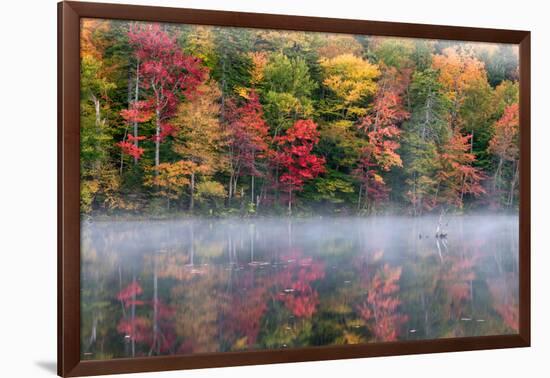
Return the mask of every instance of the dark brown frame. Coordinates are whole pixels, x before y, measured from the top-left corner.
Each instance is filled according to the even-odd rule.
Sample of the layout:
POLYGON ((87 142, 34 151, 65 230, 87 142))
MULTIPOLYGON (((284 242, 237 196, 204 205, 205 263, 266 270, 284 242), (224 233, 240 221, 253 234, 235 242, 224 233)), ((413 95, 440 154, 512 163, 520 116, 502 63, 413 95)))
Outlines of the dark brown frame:
POLYGON ((62 377, 230 366, 412 354, 530 346, 530 31, 520 31, 338 19, 173 8, 74 2, 60 2, 58 6, 58 374, 62 377), (519 44, 520 58, 520 182, 519 334, 513 335, 454 338, 417 341, 301 348, 280 350, 264 350, 240 352, 209 353, 184 356, 168 356, 90 361, 80 361, 80 268, 79 159, 79 85, 80 73, 79 42, 80 20, 84 17, 227 26, 405 37, 519 44))

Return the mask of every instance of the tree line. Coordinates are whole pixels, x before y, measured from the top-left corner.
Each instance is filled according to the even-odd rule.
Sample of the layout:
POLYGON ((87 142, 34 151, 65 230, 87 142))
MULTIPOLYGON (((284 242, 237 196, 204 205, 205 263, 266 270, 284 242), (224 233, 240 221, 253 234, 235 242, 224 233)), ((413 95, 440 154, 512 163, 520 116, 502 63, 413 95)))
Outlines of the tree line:
POLYGON ((519 158, 518 56, 514 46, 282 31, 93 20, 83 20, 81 31, 81 213, 192 213, 210 215, 295 214, 331 213, 348 214, 396 213, 418 215, 444 210, 517 209, 519 158))

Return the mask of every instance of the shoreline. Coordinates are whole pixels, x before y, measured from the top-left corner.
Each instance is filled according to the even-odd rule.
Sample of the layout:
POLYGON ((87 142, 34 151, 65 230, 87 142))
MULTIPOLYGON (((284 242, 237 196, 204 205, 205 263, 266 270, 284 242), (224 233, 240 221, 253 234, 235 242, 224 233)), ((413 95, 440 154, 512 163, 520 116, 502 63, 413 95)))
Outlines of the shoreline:
MULTIPOLYGON (((81 224, 87 223, 118 222, 154 222, 193 221, 212 221, 216 222, 231 221, 245 222, 249 223, 255 221, 303 221, 320 220, 324 221, 331 220, 382 220, 391 218, 416 220, 439 218, 440 214, 432 213, 418 216, 403 214, 351 215, 314 215, 302 216, 296 215, 290 216, 275 216, 271 215, 253 216, 228 216, 220 217, 197 215, 183 215, 175 214, 172 216, 151 216, 147 215, 139 216, 134 215, 130 216, 108 215, 103 214, 92 216, 81 216, 81 224)), ((508 212, 485 212, 455 213, 445 214, 443 219, 451 219, 487 217, 518 217, 519 222, 519 212, 514 211, 508 212)))

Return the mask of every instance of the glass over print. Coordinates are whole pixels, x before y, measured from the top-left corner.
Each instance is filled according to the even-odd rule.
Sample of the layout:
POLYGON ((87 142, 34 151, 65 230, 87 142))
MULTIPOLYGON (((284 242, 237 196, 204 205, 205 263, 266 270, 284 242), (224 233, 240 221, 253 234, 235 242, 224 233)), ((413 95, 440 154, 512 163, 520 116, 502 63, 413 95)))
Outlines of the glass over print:
POLYGON ((518 45, 381 37, 371 36, 90 19, 81 19, 81 131, 81 358, 95 360, 120 358, 416 340, 518 333, 519 218, 518 213, 519 160, 518 45))

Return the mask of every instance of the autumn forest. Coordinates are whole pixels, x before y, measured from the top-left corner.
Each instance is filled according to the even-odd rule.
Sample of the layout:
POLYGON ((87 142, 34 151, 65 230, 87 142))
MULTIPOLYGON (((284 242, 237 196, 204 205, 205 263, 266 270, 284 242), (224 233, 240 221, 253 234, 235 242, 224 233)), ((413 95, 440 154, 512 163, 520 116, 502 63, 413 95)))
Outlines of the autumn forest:
POLYGON ((445 41, 165 24, 156 24, 84 19, 81 28, 81 213, 93 215, 177 215, 226 216, 339 214, 346 215, 400 214, 417 216, 444 212, 515 211, 518 205, 519 156, 518 55, 516 46, 445 41))
POLYGON ((81 25, 80 129, 81 289, 80 359, 102 359, 312 347, 319 346, 514 334, 519 330, 519 224, 518 220, 519 150, 518 46, 369 36, 84 19, 81 25))

